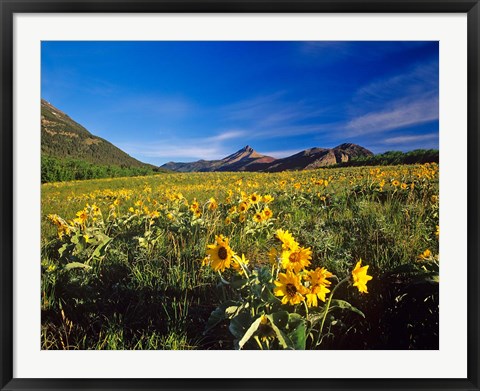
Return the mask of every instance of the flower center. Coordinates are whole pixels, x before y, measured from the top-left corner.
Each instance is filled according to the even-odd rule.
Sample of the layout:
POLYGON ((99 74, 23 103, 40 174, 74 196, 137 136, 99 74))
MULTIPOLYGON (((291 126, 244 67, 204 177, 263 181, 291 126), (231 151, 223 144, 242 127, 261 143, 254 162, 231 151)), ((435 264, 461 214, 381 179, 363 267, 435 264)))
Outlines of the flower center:
POLYGON ((295 263, 299 261, 300 259, 299 253, 295 252, 293 253, 291 253, 289 257, 289 261, 293 263, 295 263))
POLYGON ((220 247, 218 251, 218 257, 222 260, 223 260, 227 259, 228 255, 228 253, 225 247, 220 247))
POLYGON ((287 284, 286 287, 286 293, 291 297, 295 296, 297 289, 295 285, 293 284, 287 284))

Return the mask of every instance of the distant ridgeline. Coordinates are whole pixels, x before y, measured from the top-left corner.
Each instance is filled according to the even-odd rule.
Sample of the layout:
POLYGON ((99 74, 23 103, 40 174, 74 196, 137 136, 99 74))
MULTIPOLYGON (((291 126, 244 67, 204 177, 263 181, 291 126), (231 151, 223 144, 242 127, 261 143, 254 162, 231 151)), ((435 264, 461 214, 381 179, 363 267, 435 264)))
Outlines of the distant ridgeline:
POLYGON ((90 179, 123 176, 147 175, 166 171, 155 166, 143 163, 133 158, 106 140, 92 134, 81 125, 74 121, 69 116, 42 99, 41 104, 41 150, 42 154, 41 165, 41 182, 64 181, 82 179, 90 179))
POLYGON ((350 161, 342 162, 330 167, 344 167, 367 166, 378 166, 410 164, 439 163, 439 150, 431 149, 426 150, 422 149, 419 149, 411 151, 405 153, 400 151, 388 151, 384 153, 370 156, 363 156, 353 157, 350 161))

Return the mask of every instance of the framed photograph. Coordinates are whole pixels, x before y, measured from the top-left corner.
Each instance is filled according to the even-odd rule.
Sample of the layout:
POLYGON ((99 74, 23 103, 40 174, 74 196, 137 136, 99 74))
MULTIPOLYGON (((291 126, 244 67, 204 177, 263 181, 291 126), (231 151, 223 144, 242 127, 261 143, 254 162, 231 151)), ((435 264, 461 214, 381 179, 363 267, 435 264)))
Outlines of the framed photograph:
POLYGON ((0 385, 2 390, 33 389, 429 389, 478 390, 479 318, 478 176, 479 120, 479 1, 344 1, 272 2, 218 1, 30 2, 1 0, 1 144, 0 385))

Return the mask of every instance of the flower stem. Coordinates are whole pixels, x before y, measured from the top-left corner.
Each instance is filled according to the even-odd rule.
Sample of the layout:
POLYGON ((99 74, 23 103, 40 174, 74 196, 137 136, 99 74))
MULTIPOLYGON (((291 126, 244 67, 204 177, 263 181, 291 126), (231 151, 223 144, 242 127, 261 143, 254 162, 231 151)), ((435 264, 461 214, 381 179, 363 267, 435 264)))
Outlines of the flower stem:
POLYGON ((305 307, 306 315, 307 320, 308 318, 309 312, 307 302, 306 304, 306 300, 303 300, 303 303, 305 307))
POLYGON ((317 339, 315 347, 316 346, 318 346, 320 342, 320 337, 321 337, 326 318, 328 314, 333 296, 338 287, 345 282, 349 281, 350 277, 351 276, 347 276, 347 277, 340 281, 335 287, 331 293, 326 306, 325 313, 322 320, 317 339))

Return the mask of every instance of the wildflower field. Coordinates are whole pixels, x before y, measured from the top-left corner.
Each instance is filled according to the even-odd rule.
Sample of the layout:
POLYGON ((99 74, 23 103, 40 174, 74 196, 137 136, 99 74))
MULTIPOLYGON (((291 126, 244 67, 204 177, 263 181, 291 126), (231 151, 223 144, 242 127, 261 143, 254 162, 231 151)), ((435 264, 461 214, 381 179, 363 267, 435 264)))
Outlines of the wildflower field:
POLYGON ((42 238, 41 269, 42 349, 438 349, 439 192, 437 164, 336 168, 280 173, 178 173, 139 177, 42 184, 42 238))

